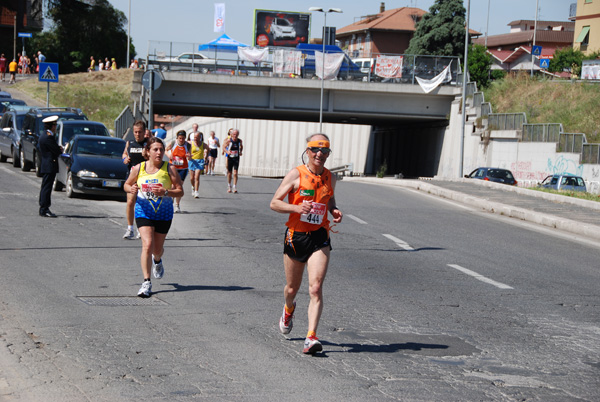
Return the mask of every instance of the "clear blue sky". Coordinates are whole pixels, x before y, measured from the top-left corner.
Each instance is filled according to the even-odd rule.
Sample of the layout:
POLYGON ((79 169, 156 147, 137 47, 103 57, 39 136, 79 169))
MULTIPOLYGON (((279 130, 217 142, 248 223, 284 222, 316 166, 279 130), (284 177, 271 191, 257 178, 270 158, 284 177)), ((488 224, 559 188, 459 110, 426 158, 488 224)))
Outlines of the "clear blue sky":
MULTIPOLYGON (((339 28, 350 24, 362 16, 379 12, 380 1, 338 0, 293 0, 258 0, 254 1, 242 0, 197 1, 181 0, 109 0, 114 7, 124 12, 128 17, 128 8, 131 1, 131 35, 139 57, 145 57, 149 40, 197 43, 203 43, 213 40, 221 34, 213 32, 214 3, 225 3, 226 11, 225 25, 227 34, 238 41, 251 44, 253 35, 254 9, 278 10, 300 12, 308 12, 308 8, 312 6, 327 8, 342 8, 343 14, 330 13, 327 17, 327 25, 339 28)), ((490 0, 489 35, 509 33, 508 23, 515 20, 535 18, 536 0, 490 0)), ((569 6, 577 0, 539 0, 539 20, 568 21, 569 6)), ((488 0, 471 0, 470 28, 485 34, 488 14, 488 0)), ((387 10, 407 6, 417 7, 427 11, 435 0, 389 0, 384 3, 387 10)), ((313 13, 311 37, 321 37, 321 28, 323 24, 323 13, 313 13)), ((468 0, 464 0, 465 8, 468 0)))

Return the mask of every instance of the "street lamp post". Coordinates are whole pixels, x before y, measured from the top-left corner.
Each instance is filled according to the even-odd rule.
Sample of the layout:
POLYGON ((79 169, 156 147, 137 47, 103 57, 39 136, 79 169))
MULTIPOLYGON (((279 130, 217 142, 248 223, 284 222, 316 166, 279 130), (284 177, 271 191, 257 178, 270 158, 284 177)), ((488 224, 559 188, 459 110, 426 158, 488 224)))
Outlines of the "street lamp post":
MULTIPOLYGON (((313 11, 320 12, 324 13, 324 24, 322 38, 323 49, 322 56, 322 66, 321 83, 320 102, 319 125, 319 132, 322 133, 323 108, 324 92, 324 78, 325 56, 325 32, 327 28, 326 19, 327 13, 333 12, 340 13, 344 12, 338 8, 330 8, 326 10, 321 7, 310 7, 308 11, 313 11)), ((316 70, 316 64, 315 67, 316 70)))
POLYGON ((130 67, 129 66, 130 60, 129 61, 130 53, 130 36, 131 16, 131 0, 129 0, 128 17, 128 21, 127 42, 126 61, 126 68, 130 67))

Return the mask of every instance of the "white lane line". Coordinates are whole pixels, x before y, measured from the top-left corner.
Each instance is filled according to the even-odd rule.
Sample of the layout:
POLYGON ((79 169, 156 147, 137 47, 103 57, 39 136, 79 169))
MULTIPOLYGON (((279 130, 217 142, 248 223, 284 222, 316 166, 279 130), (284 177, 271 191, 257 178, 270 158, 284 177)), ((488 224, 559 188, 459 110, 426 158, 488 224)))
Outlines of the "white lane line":
POLYGON ((353 215, 349 214, 348 213, 347 217, 359 223, 360 224, 367 224, 367 222, 353 215))
POLYGON ((391 240, 396 243, 399 247, 404 249, 405 250, 410 251, 414 251, 414 248, 413 248, 408 244, 402 240, 395 237, 389 234, 383 234, 383 236, 391 240))
POLYGON ((493 280, 483 276, 475 272, 468 269, 455 264, 448 264, 448 266, 458 270, 477 279, 481 281, 492 285, 501 289, 513 289, 513 287, 493 280))

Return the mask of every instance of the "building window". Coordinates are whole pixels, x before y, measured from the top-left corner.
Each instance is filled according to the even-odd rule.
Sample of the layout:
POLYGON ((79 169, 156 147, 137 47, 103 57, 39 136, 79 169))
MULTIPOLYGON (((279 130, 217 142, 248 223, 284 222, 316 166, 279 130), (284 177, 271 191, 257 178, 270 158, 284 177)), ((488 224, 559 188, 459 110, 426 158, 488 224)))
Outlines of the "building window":
POLYGON ((582 46, 585 46, 589 44, 589 38, 590 26, 584 26, 581 31, 575 42, 581 43, 582 46))
POLYGON ((593 0, 585 0, 585 4, 592 3, 593 0))

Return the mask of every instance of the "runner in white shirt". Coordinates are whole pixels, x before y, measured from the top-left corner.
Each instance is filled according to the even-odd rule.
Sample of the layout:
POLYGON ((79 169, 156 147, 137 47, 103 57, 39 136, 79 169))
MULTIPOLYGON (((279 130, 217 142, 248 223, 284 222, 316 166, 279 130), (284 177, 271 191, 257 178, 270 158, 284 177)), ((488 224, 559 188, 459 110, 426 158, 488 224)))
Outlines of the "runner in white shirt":
POLYGON ((208 162, 207 175, 214 175, 214 167, 216 159, 218 155, 218 151, 220 147, 219 139, 215 136, 215 132, 211 130, 208 142, 209 151, 208 156, 208 162))

